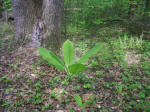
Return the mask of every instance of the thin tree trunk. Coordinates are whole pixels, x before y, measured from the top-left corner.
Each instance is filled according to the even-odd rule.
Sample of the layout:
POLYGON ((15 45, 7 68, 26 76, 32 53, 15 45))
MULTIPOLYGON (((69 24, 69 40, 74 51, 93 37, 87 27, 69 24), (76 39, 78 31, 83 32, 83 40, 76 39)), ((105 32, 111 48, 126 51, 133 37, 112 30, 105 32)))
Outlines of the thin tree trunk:
POLYGON ((147 34, 148 30, 149 32, 150 25, 149 27, 150 24, 149 19, 150 5, 150 0, 146 0, 145 4, 144 17, 144 28, 143 28, 147 34))
POLYGON ((145 13, 144 11, 145 16, 148 16, 148 12, 150 12, 150 0, 146 0, 145 7, 145 13))
POLYGON ((132 2, 136 1, 134 0, 130 0, 131 3, 129 4, 128 18, 131 19, 135 19, 136 17, 136 12, 135 11, 137 10, 138 6, 137 4, 133 4, 132 2))
POLYGON ((5 10, 5 21, 7 25, 8 23, 8 12, 9 11, 5 10))
POLYGON ((2 18, 2 4, 1 0, 0 1, 0 18, 2 18))

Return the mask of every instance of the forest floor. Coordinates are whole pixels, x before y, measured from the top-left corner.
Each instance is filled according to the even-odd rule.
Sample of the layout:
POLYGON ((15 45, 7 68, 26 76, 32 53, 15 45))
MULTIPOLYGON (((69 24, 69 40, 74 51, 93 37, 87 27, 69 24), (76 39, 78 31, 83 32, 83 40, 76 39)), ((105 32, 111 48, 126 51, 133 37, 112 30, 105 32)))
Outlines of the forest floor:
POLYGON ((37 48, 25 48, 13 49, 12 44, 14 43, 10 40, 14 37, 14 29, 13 25, 6 25, 0 22, 0 91, 0 111, 3 112, 83 112, 149 112, 150 110, 150 46, 150 42, 136 37, 130 38, 124 34, 123 28, 112 28, 106 27, 108 28, 99 29, 97 35, 91 38, 90 37, 86 38, 87 31, 85 34, 76 34, 75 37, 70 39, 74 44, 76 51, 76 58, 80 57, 83 54, 93 47, 97 42, 101 43, 101 48, 98 54, 92 57, 89 62, 85 63, 88 67, 88 69, 82 73, 73 77, 67 84, 64 80, 67 75, 64 71, 60 71, 40 58, 37 48), (82 106, 78 104, 79 102, 75 100, 74 94, 79 94, 81 99, 82 106))

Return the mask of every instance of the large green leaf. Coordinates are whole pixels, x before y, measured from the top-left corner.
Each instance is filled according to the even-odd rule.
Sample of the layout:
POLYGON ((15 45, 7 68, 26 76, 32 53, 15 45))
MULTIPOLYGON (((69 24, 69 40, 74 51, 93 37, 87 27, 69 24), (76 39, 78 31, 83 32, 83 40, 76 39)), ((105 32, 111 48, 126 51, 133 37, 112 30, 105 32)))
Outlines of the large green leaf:
POLYGON ((64 63, 55 55, 50 51, 46 50, 45 48, 39 47, 39 50, 38 48, 40 55, 40 57, 41 55, 43 59, 47 61, 51 64, 56 66, 57 68, 61 70, 64 69, 64 63))
POLYGON ((64 58, 64 60, 67 66, 71 65, 72 63, 74 53, 74 49, 73 45, 71 41, 67 40, 63 45, 62 49, 64 58))
POLYGON ((90 57, 98 52, 100 48, 100 44, 97 44, 96 46, 89 50, 86 54, 81 57, 78 63, 82 63, 88 60, 89 58, 90 57))
POLYGON ((74 94, 74 97, 78 106, 82 107, 83 105, 81 97, 80 98, 79 94, 74 94))
POLYGON ((70 73, 75 74, 79 73, 86 69, 87 67, 85 65, 81 64, 72 64, 72 65, 68 67, 70 73))

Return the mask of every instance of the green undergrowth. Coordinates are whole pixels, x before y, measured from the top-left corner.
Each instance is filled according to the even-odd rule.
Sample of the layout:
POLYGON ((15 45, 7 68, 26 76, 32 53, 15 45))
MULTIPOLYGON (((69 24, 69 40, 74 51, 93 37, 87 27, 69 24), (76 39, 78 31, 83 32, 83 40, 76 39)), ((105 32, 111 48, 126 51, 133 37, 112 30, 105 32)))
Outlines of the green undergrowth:
POLYGON ((11 24, 6 24, 2 22, 1 21, 0 19, 0 50, 3 48, 7 46, 8 50, 12 50, 12 47, 14 43, 12 42, 14 41, 12 41, 15 35, 14 30, 14 26, 10 23, 11 24))
MULTIPOLYGON (((96 73, 97 75, 101 75, 99 81, 101 81, 101 77, 105 79, 104 86, 108 89, 112 91, 120 100, 118 104, 116 105, 122 105, 124 106, 120 107, 122 110, 127 111, 146 111, 146 112, 150 111, 150 109, 148 105, 150 105, 149 96, 150 98, 150 88, 149 90, 150 85, 149 74, 150 70, 148 66, 150 65, 150 61, 149 57, 150 51, 150 45, 149 47, 150 42, 142 39, 142 35, 140 38, 136 37, 129 36, 126 34, 124 35, 114 39, 109 37, 103 38, 96 38, 96 40, 93 39, 92 42, 94 43, 98 41, 102 42, 101 43, 101 47, 99 53, 93 58, 89 61, 88 65, 92 67, 96 73), (119 81, 115 81, 118 77, 119 81), (126 57, 128 57, 127 60, 126 61, 126 57), (134 61, 132 62, 130 64, 130 61, 134 61), (130 55, 132 56, 127 56, 130 55)), ((87 41, 89 40, 87 40, 81 44, 84 46, 79 45, 82 43, 77 44, 79 48, 76 50, 80 49, 82 51, 86 51, 91 44, 92 47, 92 44, 90 40, 88 44, 87 41)), ((116 102, 115 99, 114 102, 116 102)))
MULTIPOLYGON (((29 112, 33 111, 38 112, 54 111, 59 110, 66 110, 69 112, 101 112, 116 112, 120 111, 127 112, 150 112, 150 99, 149 101, 150 95, 150 45, 150 41, 143 40, 142 36, 138 38, 119 31, 118 32, 118 28, 114 29, 108 28, 104 28, 104 30, 99 29, 95 37, 89 38, 91 34, 90 32, 82 32, 82 34, 78 33, 72 40, 74 45, 75 59, 76 60, 92 48, 98 43, 100 43, 100 48, 97 54, 89 58, 88 62, 83 63, 89 68, 86 71, 73 75, 69 81, 65 82, 67 76, 64 71, 60 71, 40 58, 32 64, 20 68, 21 64, 16 62, 23 62, 30 59, 29 58, 25 59, 15 59, 16 63, 9 63, 11 59, 4 61, 8 68, 8 71, 12 71, 10 75, 8 72, 0 77, 0 84, 5 85, 2 92, 4 96, 0 104, 4 108, 9 111, 20 112, 29 112)), ((77 32, 75 28, 73 32, 77 32)))

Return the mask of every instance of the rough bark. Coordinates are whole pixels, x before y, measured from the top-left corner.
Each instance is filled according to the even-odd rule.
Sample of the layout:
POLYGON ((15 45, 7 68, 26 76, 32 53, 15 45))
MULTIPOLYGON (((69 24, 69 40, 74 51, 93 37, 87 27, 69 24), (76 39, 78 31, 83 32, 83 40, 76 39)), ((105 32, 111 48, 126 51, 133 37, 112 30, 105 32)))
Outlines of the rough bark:
POLYGON ((43 21, 43 22, 45 26, 44 29, 44 33, 43 38, 44 36, 43 42, 46 46, 50 46, 52 48, 56 47, 54 48, 58 49, 61 44, 61 40, 60 36, 61 32, 61 22, 62 16, 63 4, 63 0, 44 0, 43 3, 43 16, 42 14, 43 18, 42 17, 43 21))
POLYGON ((16 43, 20 45, 24 45, 36 47, 42 45, 48 47, 53 47, 57 48, 60 44, 61 43, 60 39, 61 27, 61 21, 63 6, 63 0, 12 0, 14 15, 15 19, 16 35, 16 40, 15 38, 16 43))
POLYGON ((14 15, 15 23, 16 34, 15 43, 18 45, 23 45, 27 43, 27 39, 29 42, 29 34, 33 33, 32 32, 32 28, 34 23, 35 16, 34 15, 35 11, 34 13, 33 2, 30 0, 12 0, 13 11, 14 15))

